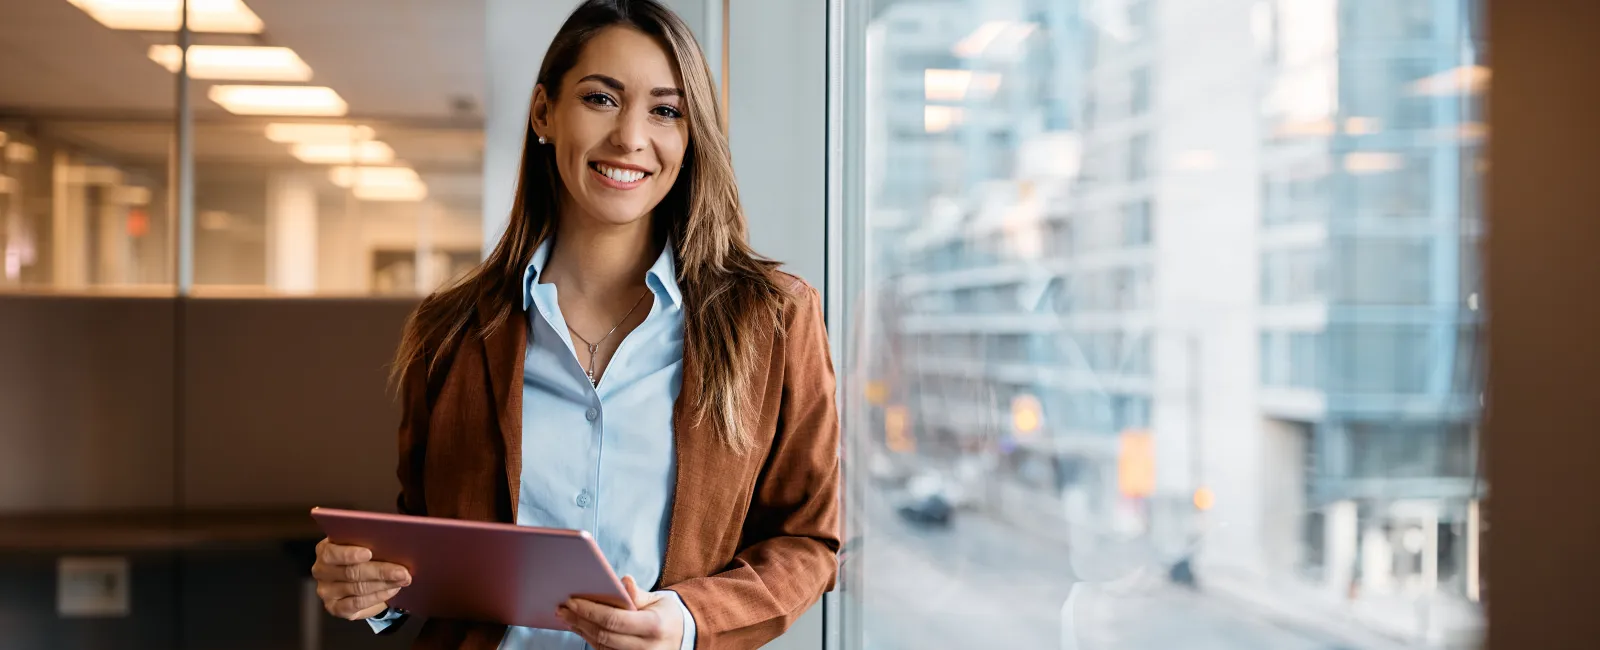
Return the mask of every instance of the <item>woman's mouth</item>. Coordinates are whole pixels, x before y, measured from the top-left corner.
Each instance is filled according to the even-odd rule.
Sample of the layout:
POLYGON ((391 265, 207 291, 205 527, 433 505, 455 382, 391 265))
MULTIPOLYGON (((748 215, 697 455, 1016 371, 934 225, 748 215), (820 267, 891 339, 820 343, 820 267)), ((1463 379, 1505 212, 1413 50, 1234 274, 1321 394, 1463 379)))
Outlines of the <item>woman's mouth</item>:
POLYGON ((612 166, 604 163, 592 162, 588 165, 603 185, 616 189, 623 190, 632 189, 642 184, 651 174, 642 170, 612 166))

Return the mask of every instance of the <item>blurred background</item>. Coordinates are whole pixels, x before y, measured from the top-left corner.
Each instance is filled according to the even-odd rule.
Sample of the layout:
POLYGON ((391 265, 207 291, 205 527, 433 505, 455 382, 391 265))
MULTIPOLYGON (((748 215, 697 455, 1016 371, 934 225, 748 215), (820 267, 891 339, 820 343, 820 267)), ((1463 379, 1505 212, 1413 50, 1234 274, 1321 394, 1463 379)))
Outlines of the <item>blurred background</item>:
POLYGON ((850 362, 864 397, 849 414, 867 534, 862 547, 864 634, 870 647, 1016 647, 1233 648, 1477 647, 1482 637, 1480 405, 1486 301, 1481 282, 1484 92, 1490 77, 1481 2, 1470 0, 1074 0, 994 1, 879 0, 866 12, 862 77, 864 217, 862 339, 850 362))
MULTIPOLYGON (((1554 526, 1578 523, 1595 480, 1563 459, 1593 456, 1579 394, 1595 365, 1570 342, 1597 320, 1567 305, 1593 278, 1581 172, 1594 122, 1549 97, 1593 98, 1579 41, 1600 26, 1600 11, 1550 1, 1430 0, 667 0, 700 38, 726 103, 735 165, 755 247, 825 290, 844 430, 845 532, 841 586, 770 648, 806 650, 960 648, 1359 650, 1486 647, 1495 629, 1487 626, 1490 466, 1500 509, 1496 592, 1519 595, 1496 611, 1550 615, 1595 604, 1529 582, 1583 567, 1554 526), (1522 47, 1505 79, 1491 73, 1490 36, 1522 47), (1497 92, 1495 144, 1514 165, 1490 173, 1489 96, 1497 92), (1493 182, 1502 199, 1524 207, 1487 234, 1493 182), (1491 302, 1488 254, 1498 240, 1506 277, 1491 302), (1484 412, 1518 433, 1486 444, 1484 412), (1495 378, 1487 374, 1491 321, 1499 340, 1495 378)), ((319 533, 305 512, 312 505, 392 510, 396 408, 384 382, 403 319, 421 297, 473 268, 505 227, 533 78, 547 43, 576 0, 190 0, 187 30, 180 0, 6 0, 0 12, 0 648, 404 648, 418 625, 386 637, 324 614, 306 574, 319 533)), ((1497 647, 1575 647, 1513 636, 1497 647)))

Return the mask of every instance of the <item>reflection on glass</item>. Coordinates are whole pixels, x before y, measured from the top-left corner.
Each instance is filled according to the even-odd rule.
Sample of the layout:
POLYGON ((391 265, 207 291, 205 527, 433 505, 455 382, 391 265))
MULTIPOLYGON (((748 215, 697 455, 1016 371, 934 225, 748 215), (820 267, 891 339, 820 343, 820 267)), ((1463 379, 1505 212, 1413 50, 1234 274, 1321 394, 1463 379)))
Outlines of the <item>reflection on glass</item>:
MULTIPOLYGON (((200 295, 244 293, 278 295, 418 295, 458 277, 480 257, 482 161, 481 56, 465 46, 422 52, 402 39, 373 39, 344 57, 337 31, 296 30, 273 37, 276 55, 232 53, 235 72, 194 81, 192 105, 196 116, 196 281, 200 295), (309 76, 296 84, 250 85, 267 63, 282 64, 287 56, 306 65, 309 76)), ((270 25, 281 10, 264 4, 256 8, 270 25)), ((393 26, 385 34, 417 28, 430 35, 423 25, 393 26)))
POLYGON ((1482 637, 1478 452, 1481 205, 1484 89, 1489 82, 1475 0, 875 0, 859 30, 866 56, 849 67, 864 91, 863 175, 846 180, 862 198, 863 260, 852 260, 865 292, 851 307, 844 378, 852 522, 845 563, 845 636, 850 647, 1262 648, 1478 647, 1482 637))
POLYGON ((123 3, 83 2, 6 3, 0 14, 12 50, 0 88, 0 292, 52 290, 128 293, 170 292, 173 277, 169 193, 169 154, 175 129, 174 74, 145 56, 151 42, 171 42, 173 34, 156 31, 177 23, 178 4, 148 3, 132 12, 123 3), (99 21, 85 20, 84 11, 99 21))

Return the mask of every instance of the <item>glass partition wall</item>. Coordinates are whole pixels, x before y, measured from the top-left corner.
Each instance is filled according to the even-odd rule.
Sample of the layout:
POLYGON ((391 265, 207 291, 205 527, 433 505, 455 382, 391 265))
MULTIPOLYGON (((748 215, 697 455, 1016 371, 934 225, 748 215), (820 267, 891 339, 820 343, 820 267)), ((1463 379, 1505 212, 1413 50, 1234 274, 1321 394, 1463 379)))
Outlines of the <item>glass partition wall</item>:
POLYGON ((845 424, 848 533, 836 626, 845 648, 1006 647, 1057 648, 1478 648, 1482 638, 1480 394, 1486 301, 1480 283, 1487 65, 1479 0, 880 0, 834 4, 834 147, 837 244, 842 409, 845 424))
POLYGON ((484 28, 481 1, 458 12, 411 1, 399 12, 380 2, 192 2, 188 36, 180 39, 182 0, 134 3, 117 0, 37 0, 6 7, 4 38, 10 52, 0 78, 0 175, 0 291, 173 292, 180 242, 191 242, 195 295, 421 295, 457 276, 478 260, 481 248, 482 110, 483 64, 481 52, 447 45, 484 28), (181 239, 173 225, 181 209, 191 212, 192 232, 181 239), (186 86, 187 105, 179 107, 179 86, 186 86))
POLYGON ((484 75, 482 1, 440 3, 417 0, 27 0, 0 2, 0 646, 25 650, 151 648, 351 648, 404 646, 415 629, 387 638, 324 614, 307 579, 310 547, 321 536, 305 513, 312 504, 384 510, 393 503, 394 406, 384 378, 404 317, 418 298, 463 273, 480 258, 484 75))

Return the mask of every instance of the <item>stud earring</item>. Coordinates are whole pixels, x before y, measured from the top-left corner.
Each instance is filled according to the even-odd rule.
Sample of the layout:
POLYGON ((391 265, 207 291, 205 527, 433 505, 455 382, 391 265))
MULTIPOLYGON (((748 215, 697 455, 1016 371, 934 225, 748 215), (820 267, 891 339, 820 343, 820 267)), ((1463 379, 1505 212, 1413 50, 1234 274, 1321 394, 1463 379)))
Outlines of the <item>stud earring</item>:
POLYGON ((538 142, 542 145, 547 144, 547 139, 546 137, 542 135, 538 137, 538 142))

